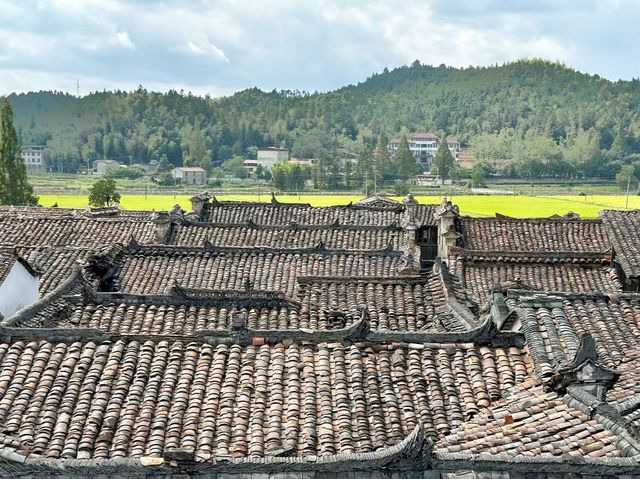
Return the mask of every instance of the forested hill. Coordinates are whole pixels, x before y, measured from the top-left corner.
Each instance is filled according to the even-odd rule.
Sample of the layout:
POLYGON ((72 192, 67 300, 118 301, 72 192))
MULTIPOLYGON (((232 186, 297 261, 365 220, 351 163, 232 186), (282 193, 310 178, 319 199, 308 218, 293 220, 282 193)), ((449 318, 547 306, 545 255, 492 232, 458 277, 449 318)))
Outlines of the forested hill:
POLYGON ((612 175, 623 164, 640 160, 640 81, 611 81, 577 72, 562 65, 539 60, 528 60, 492 67, 462 69, 426 66, 418 63, 377 74, 358 84, 327 93, 308 94, 303 92, 246 90, 229 97, 215 99, 171 91, 165 94, 149 92, 141 87, 133 92, 101 92, 78 98, 67 94, 47 92, 10 95, 22 144, 47 144, 58 169, 73 170, 85 159, 133 157, 134 162, 166 159, 177 166, 185 162, 207 165, 218 164, 235 156, 252 156, 258 146, 282 145, 292 148, 295 156, 314 156, 344 150, 357 154, 366 147, 374 144, 379 135, 394 136, 404 131, 434 131, 454 135, 475 148, 483 159, 512 158, 516 167, 510 173, 524 175, 539 163, 548 174, 581 175, 612 175))

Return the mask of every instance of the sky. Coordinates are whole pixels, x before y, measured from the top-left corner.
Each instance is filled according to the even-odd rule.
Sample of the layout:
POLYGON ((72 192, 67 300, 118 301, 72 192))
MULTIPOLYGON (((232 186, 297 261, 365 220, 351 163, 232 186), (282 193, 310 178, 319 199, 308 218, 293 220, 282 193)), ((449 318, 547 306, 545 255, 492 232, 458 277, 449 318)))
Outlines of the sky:
POLYGON ((613 80, 640 78, 640 56, 636 51, 640 43, 640 0, 368 0, 170 0, 154 1, 132 0, 0 0, 0 95, 16 92, 55 90, 76 93, 78 82, 81 95, 104 90, 133 90, 139 85, 154 91, 178 90, 217 97, 247 88, 324 91, 365 80, 371 74, 413 62, 460 67, 497 64, 534 57, 560 61, 573 68, 613 80))

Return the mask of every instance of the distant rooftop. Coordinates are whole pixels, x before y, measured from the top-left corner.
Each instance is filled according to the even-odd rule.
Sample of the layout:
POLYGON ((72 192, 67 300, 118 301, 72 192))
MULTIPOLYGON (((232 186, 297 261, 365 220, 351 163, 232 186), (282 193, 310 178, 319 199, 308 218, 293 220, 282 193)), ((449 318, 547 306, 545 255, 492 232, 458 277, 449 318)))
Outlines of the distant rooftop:
MULTIPOLYGON (((429 132, 417 132, 407 135, 408 142, 419 140, 439 140, 439 135, 429 132)), ((459 143, 458 139, 451 137, 453 138, 447 138, 447 144, 459 143)), ((400 143, 400 138, 394 138, 389 141, 390 144, 400 143)))

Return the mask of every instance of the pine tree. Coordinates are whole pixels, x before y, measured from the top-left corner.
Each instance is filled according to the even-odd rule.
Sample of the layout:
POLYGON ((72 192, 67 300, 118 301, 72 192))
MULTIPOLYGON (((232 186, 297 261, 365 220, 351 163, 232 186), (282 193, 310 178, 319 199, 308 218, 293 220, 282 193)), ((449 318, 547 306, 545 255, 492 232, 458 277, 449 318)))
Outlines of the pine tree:
POLYGON ((454 166, 455 160, 448 147, 446 136, 442 135, 440 139, 438 148, 435 156, 434 163, 436 167, 438 175, 443 179, 448 178, 454 166))
POLYGON ((381 134, 379 137, 374 153, 374 159, 373 170, 375 180, 378 184, 382 184, 384 180, 390 176, 392 164, 387 146, 389 141, 385 135, 381 134))
POLYGON ((189 144, 189 166, 200 166, 209 171, 211 167, 211 161, 209 153, 207 150, 204 134, 201 128, 201 123, 199 117, 195 121, 189 144))
POLYGON ((398 148, 395 154, 395 162, 394 160, 397 176, 398 178, 404 180, 414 177, 419 171, 419 166, 416 158, 410 149, 406 135, 403 135, 398 148))
POLYGON ((25 164, 21 154, 21 150, 16 131, 13 125, 13 114, 11 105, 6 98, 2 108, 0 124, 0 204, 21 205, 36 205, 38 199, 33 194, 33 190, 27 179, 27 172, 25 164))

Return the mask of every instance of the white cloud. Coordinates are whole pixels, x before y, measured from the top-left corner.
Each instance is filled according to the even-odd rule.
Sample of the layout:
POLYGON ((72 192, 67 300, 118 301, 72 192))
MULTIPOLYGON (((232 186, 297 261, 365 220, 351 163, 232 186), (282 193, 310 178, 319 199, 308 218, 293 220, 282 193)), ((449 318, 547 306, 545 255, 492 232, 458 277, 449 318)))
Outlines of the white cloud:
POLYGON ((135 50, 135 45, 131 40, 127 32, 121 31, 102 36, 96 35, 81 35, 76 38, 77 44, 79 49, 89 52, 97 52, 102 50, 117 49, 135 50))
POLYGON ((127 32, 124 31, 120 31, 115 34, 114 40, 114 44, 118 45, 131 50, 135 49, 135 46, 131 40, 127 32))
POLYGON ((205 40, 203 41, 187 41, 186 46, 182 50, 188 53, 198 56, 205 56, 209 57, 229 63, 229 59, 228 59, 223 51, 211 42, 205 40))
POLYGON ((640 44, 640 34, 634 22, 640 15, 640 3, 633 0, 575 0, 566 2, 517 0, 486 0, 475 2, 456 0, 370 0, 363 2, 332 0, 301 2, 294 0, 202 0, 197 2, 125 0, 35 0, 20 2, 0 0, 0 72, 0 93, 33 88, 44 89, 67 84, 68 78, 86 77, 95 89, 157 85, 178 85, 194 91, 227 92, 248 87, 323 90, 362 80, 373 72, 418 60, 424 63, 459 66, 486 65, 535 56, 562 61, 571 66, 613 79, 639 76, 640 58, 626 54, 629 46, 640 44), (21 81, 15 72, 35 72, 29 82, 21 81))

